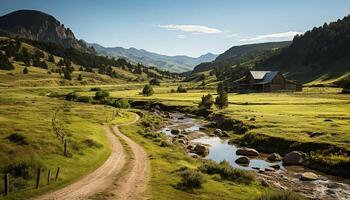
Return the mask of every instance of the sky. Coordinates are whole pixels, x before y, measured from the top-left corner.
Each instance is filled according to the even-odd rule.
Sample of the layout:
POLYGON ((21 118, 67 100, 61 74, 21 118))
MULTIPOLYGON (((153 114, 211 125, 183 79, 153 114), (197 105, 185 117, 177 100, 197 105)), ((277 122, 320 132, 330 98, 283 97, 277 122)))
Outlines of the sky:
POLYGON ((291 40, 295 34, 300 34, 316 26, 320 26, 327 22, 331 22, 350 14, 350 0, 295 0, 291 1, 283 0, 98 0, 62 0, 58 1, 50 0, 0 0, 0 16, 16 10, 25 9, 39 10, 52 15, 72 30, 78 39, 83 39, 90 43, 96 43, 108 47, 122 46, 126 48, 133 47, 167 55, 178 55, 199 56, 209 52, 217 54, 221 53, 233 46, 245 44, 275 41, 291 40))

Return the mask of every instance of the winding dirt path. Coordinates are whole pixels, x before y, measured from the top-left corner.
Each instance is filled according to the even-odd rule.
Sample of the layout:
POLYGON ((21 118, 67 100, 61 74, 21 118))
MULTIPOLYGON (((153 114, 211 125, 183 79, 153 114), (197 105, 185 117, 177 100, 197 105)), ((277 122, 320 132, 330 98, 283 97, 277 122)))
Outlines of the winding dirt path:
MULTIPOLYGON (((112 199, 116 199, 116 194, 119 199, 141 199, 142 195, 145 190, 147 183, 149 171, 149 163, 147 155, 140 145, 134 142, 119 131, 118 126, 114 126, 112 131, 109 127, 105 126, 104 128, 112 150, 111 154, 104 164, 94 171, 76 182, 63 188, 33 199, 36 200, 49 200, 53 199, 58 200, 85 199, 92 197, 101 192, 112 188, 112 199), (131 165, 132 169, 122 176, 122 180, 118 179, 117 175, 122 174, 121 171, 125 165, 127 156, 123 147, 123 146, 114 134, 118 135, 121 138, 129 145, 132 151, 133 157, 131 165)), ((136 122, 139 118, 139 116, 135 114, 135 118, 132 122, 122 125, 128 125, 136 122)), ((111 198, 105 197, 103 197, 109 199, 111 198)))

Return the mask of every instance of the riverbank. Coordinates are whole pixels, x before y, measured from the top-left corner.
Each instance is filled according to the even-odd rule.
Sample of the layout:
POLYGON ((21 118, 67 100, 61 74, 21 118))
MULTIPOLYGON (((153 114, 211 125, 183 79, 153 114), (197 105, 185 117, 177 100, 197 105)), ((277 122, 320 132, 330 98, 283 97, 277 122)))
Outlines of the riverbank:
POLYGON ((201 159, 201 158, 213 160, 219 163, 225 161, 227 161, 232 167, 255 172, 255 176, 266 184, 284 191, 292 190, 310 199, 350 199, 350 180, 331 176, 329 175, 300 166, 284 166, 281 161, 272 162, 267 160, 268 155, 262 154, 249 158, 250 162, 246 165, 236 163, 235 160, 242 156, 236 154, 239 147, 233 144, 228 144, 228 139, 219 137, 213 134, 212 135, 213 129, 203 128, 203 125, 208 124, 208 122, 204 120, 200 120, 191 116, 179 113, 169 113, 167 118, 169 119, 165 127, 160 130, 163 133, 175 143, 184 147, 190 155, 201 159), (204 145, 208 147, 208 155, 196 156, 188 147, 197 145, 204 145), (306 172, 310 172, 314 173, 319 177, 313 181, 304 181, 299 178, 306 172), (182 138, 186 143, 179 142, 176 138, 182 138), (276 169, 276 165, 280 166, 276 169))
POLYGON ((345 177, 350 177, 350 170, 346 170, 350 168, 350 152, 345 147, 337 145, 333 143, 321 142, 307 140, 305 141, 299 138, 282 137, 272 136, 268 134, 255 132, 259 128, 254 125, 254 120, 243 121, 241 120, 233 119, 225 113, 220 113, 209 110, 201 110, 195 107, 183 105, 179 106, 175 105, 169 105, 160 101, 153 101, 135 100, 131 102, 132 107, 146 109, 152 111, 160 110, 167 112, 172 112, 174 111, 187 113, 202 117, 211 122, 210 126, 232 132, 229 136, 232 138, 231 142, 237 143, 243 146, 248 146, 256 148, 261 151, 268 153, 276 152, 283 155, 294 150, 300 150, 307 154, 306 161, 302 164, 310 168, 334 175, 345 177))

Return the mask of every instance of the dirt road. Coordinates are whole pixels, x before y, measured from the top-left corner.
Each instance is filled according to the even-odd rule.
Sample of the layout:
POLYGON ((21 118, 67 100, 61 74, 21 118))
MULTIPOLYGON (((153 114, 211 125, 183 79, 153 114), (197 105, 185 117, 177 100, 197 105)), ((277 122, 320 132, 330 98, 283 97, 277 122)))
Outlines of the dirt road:
MULTIPOLYGON (((149 171, 149 163, 147 155, 140 145, 134 142, 119 131, 118 126, 114 126, 112 131, 109 127, 105 126, 104 128, 110 144, 112 151, 110 156, 105 163, 93 172, 74 183, 61 189, 52 192, 35 198, 35 200, 64 199, 85 199, 92 197, 101 192, 108 190, 114 195, 110 196, 106 196, 103 198, 112 199, 116 199, 116 194, 119 199, 141 199, 142 195, 145 190, 147 183, 149 171), (126 163, 127 156, 120 142, 114 134, 118 135, 121 138, 129 145, 132 151, 133 158, 130 165, 132 169, 127 171, 126 174, 120 173, 126 163), (117 177, 118 174, 123 174, 122 178, 117 177)), ((125 125, 135 123, 139 118, 139 116, 135 114, 135 120, 125 125)))

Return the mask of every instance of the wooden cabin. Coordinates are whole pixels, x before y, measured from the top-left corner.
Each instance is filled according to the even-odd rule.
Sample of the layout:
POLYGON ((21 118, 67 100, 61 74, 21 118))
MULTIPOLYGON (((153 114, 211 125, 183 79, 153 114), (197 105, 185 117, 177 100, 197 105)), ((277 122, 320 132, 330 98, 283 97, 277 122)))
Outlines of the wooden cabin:
POLYGON ((238 81, 236 85, 236 89, 241 92, 264 92, 285 91, 302 91, 302 85, 300 84, 286 79, 283 74, 278 71, 249 71, 245 77, 238 81))

